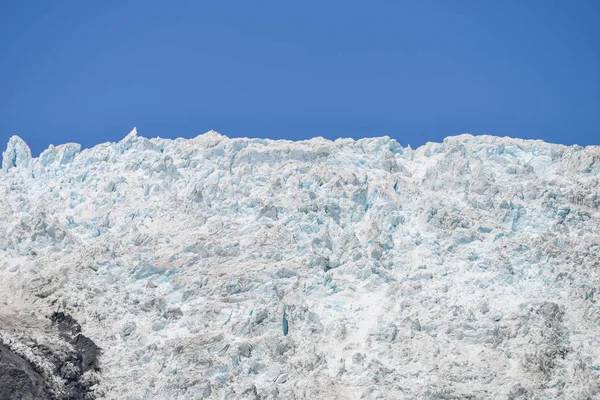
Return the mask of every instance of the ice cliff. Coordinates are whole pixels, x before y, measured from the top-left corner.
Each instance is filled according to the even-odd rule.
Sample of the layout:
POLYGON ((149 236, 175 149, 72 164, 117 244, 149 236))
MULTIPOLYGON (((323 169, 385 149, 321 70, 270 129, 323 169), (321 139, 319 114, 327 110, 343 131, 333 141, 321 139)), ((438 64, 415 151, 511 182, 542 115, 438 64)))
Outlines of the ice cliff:
POLYGON ((0 178, 0 346, 13 352, 14 368, 29 363, 48 398, 66 398, 76 381, 80 399, 504 399, 597 398, 600 393, 600 185, 600 148, 557 145, 499 137, 462 135, 411 150, 388 138, 289 141, 230 139, 212 131, 189 140, 145 139, 134 131, 117 143, 107 143, 83 150, 75 143, 52 146, 35 159, 24 141, 13 136, 3 154, 0 178), (100 348, 95 369, 85 359, 96 347, 100 348))

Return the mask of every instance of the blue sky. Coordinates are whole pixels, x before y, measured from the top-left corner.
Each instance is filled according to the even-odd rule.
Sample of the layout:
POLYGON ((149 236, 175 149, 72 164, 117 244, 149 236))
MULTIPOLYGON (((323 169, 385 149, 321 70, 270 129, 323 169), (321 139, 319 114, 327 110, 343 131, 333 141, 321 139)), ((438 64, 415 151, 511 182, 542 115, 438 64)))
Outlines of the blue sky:
POLYGON ((0 5, 0 142, 4 144, 13 133, 25 139, 36 155, 50 144, 76 141, 87 147, 104 141, 117 141, 137 125, 139 134, 148 137, 192 137, 212 129, 232 137, 241 136, 298 139, 320 136, 331 138, 387 135, 413 147, 464 132, 539 139, 566 144, 600 144, 600 1, 459 1, 272 1, 216 2, 194 1, 4 1, 0 5))

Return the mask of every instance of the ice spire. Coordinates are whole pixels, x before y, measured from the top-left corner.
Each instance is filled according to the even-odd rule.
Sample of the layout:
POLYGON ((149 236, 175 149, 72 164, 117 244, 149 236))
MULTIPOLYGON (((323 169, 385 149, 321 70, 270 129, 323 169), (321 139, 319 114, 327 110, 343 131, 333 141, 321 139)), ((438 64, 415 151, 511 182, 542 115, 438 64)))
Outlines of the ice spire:
POLYGON ((135 142, 137 138, 137 129, 138 128, 134 127, 129 134, 122 139, 119 143, 121 146, 122 150, 126 150, 130 149, 135 142))
POLYGON ((28 145, 19 137, 15 135, 10 138, 7 147, 2 156, 2 171, 5 172, 14 167, 27 167, 32 157, 31 151, 28 145))

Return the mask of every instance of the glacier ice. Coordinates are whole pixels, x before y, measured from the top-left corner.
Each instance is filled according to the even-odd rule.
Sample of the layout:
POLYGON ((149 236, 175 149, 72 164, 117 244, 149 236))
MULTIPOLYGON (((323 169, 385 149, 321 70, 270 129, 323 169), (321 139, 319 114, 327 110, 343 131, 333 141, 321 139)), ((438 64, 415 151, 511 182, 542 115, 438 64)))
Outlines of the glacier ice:
POLYGON ((8 142, 7 149, 3 152, 2 165, 2 171, 7 172, 10 168, 17 167, 27 167, 29 162, 32 157, 31 151, 27 144, 23 140, 17 136, 12 136, 8 142))
POLYGON ((101 349, 97 370, 81 371, 88 398, 119 399, 308 399, 593 398, 600 394, 600 305, 597 301, 600 280, 599 147, 566 146, 499 137, 462 135, 412 149, 387 138, 290 141, 225 137, 212 131, 192 139, 146 139, 133 131, 118 143, 107 143, 83 150, 77 143, 51 147, 34 159, 25 141, 12 136, 2 159, 0 213, 0 344, 32 364, 57 394, 62 390, 55 369, 40 350, 43 344, 55 354, 74 354, 73 338, 63 342, 49 315, 71 315, 85 336, 101 349))

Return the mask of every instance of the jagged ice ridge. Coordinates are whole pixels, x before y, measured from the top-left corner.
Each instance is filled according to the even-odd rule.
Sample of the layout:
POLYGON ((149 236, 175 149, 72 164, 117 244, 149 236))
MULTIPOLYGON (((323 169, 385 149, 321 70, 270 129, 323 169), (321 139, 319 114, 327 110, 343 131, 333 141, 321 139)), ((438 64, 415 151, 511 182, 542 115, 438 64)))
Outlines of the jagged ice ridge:
POLYGON ((597 301, 600 278, 599 147, 566 146, 499 137, 462 135, 410 149, 389 138, 289 141, 230 139, 212 131, 189 140, 145 139, 133 131, 118 143, 105 143, 86 150, 73 143, 48 148, 36 159, 22 139, 12 136, 2 158, 0 215, 0 342, 37 368, 51 396, 59 399, 67 386, 65 372, 45 358, 41 343, 60 356, 72 350, 71 342, 60 343, 59 329, 47 318, 57 311, 68 313, 101 351, 98 370, 80 370, 84 398, 129 399, 410 399, 500 398, 505 399, 596 398, 600 392, 600 305, 597 301))

